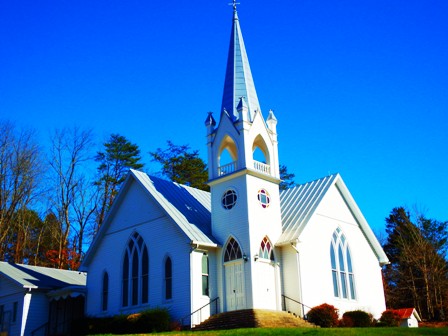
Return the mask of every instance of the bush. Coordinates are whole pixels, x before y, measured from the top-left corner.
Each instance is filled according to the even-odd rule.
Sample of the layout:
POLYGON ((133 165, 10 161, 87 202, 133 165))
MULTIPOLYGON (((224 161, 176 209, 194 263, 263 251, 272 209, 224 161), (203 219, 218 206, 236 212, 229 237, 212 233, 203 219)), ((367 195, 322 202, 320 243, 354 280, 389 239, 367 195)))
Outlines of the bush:
POLYGON ((314 307, 309 311, 307 315, 308 321, 314 324, 324 328, 333 327, 338 325, 338 310, 333 306, 325 303, 318 306, 314 307))
POLYGON ((377 326, 384 327, 398 327, 400 324, 401 318, 399 314, 392 310, 387 310, 382 313, 382 314, 377 325, 377 326))
POLYGON ((369 327, 373 325, 373 316, 364 311, 360 310, 355 310, 357 311, 349 311, 344 313, 341 322, 341 326, 346 327, 369 327))
POLYGON ((77 335, 98 334, 105 334, 109 333, 118 334, 146 333, 168 331, 170 327, 170 317, 168 311, 164 309, 157 308, 130 315, 119 315, 111 317, 98 318, 92 317, 87 317, 76 322, 72 328, 72 333, 77 335))

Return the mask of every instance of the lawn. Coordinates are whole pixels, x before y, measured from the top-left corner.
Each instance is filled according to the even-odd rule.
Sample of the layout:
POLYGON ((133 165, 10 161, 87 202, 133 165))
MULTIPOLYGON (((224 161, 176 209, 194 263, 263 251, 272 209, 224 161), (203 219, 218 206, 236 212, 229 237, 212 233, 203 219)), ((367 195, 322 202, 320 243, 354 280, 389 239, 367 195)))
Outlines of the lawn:
MULTIPOLYGON (((191 331, 148 334, 146 335, 169 336, 207 336, 254 335, 273 335, 288 336, 292 335, 323 336, 331 336, 335 335, 340 336, 347 336, 358 335, 362 336, 369 335, 390 336, 413 335, 448 335, 448 327, 443 328, 362 328, 296 328, 262 328, 240 329, 190 332, 191 331)), ((144 336, 142 333, 137 336, 144 336)))

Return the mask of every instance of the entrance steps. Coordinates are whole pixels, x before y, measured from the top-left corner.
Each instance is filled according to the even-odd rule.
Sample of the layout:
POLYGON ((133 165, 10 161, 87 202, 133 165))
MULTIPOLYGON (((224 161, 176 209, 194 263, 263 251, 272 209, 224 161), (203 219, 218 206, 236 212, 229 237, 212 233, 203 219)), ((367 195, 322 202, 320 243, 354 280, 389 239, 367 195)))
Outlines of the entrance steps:
POLYGON ((245 309, 217 314, 212 316, 200 324, 195 326, 192 330, 214 330, 225 329, 248 328, 312 328, 316 326, 290 313, 283 311, 266 310, 256 309, 245 309))

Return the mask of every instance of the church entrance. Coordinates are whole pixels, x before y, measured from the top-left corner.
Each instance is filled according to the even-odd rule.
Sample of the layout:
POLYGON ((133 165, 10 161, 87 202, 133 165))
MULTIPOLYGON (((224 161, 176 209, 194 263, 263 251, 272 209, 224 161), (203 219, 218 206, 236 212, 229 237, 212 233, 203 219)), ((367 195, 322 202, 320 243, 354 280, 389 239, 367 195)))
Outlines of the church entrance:
POLYGON ((230 238, 224 251, 225 285, 226 311, 229 311, 242 309, 246 308, 245 294, 244 263, 242 253, 239 244, 234 238, 230 238))
POLYGON ((225 264, 226 295, 227 311, 242 309, 246 308, 245 301, 244 278, 244 265, 242 260, 225 264))
POLYGON ((257 281, 258 282, 257 287, 260 296, 259 307, 263 309, 277 310, 276 279, 276 271, 274 263, 264 262, 262 261, 257 263, 258 274, 257 281))

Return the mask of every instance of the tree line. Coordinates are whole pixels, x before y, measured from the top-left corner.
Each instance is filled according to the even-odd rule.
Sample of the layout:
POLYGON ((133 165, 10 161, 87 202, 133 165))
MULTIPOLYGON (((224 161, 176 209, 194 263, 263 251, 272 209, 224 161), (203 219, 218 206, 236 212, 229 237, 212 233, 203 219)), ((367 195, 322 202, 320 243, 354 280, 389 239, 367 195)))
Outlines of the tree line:
POLYGON ((386 219, 386 227, 387 239, 383 245, 385 251, 390 261, 389 265, 385 266, 383 270, 387 308, 406 308, 415 307, 422 318, 426 320, 445 320, 448 309, 448 270, 446 256, 448 245, 448 223, 428 218, 421 214, 411 214, 405 207, 398 207, 393 209, 386 219))
MULTIPOLYGON (((77 269, 87 248, 103 222, 130 168, 140 170, 145 169, 139 146, 120 134, 111 134, 107 141, 98 148, 94 142, 92 131, 75 127, 56 130, 49 136, 49 146, 46 150, 38 143, 36 131, 17 129, 15 125, 7 121, 0 121, 0 260, 43 266, 70 269, 77 269)), ((167 148, 158 148, 149 154, 152 161, 160 164, 160 175, 172 181, 208 191, 208 172, 206 163, 201 159, 197 150, 192 150, 189 145, 177 145, 167 140, 167 148)), ((282 188, 293 185, 293 176, 283 165, 282 173, 285 177, 282 188)))

